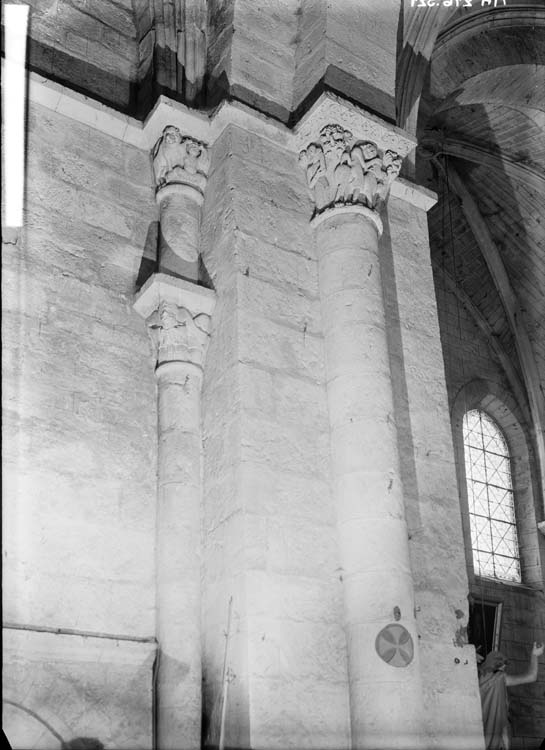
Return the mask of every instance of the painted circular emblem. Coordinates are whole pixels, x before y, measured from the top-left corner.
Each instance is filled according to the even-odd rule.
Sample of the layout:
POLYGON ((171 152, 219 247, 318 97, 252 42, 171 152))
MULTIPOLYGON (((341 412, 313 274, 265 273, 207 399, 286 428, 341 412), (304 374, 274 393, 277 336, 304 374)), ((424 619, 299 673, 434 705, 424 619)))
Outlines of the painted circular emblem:
POLYGON ((414 646, 412 637, 405 627, 397 623, 393 623, 388 625, 381 630, 377 636, 375 646, 377 652, 381 659, 391 666, 396 667, 405 667, 409 665, 413 659, 414 653, 414 646))

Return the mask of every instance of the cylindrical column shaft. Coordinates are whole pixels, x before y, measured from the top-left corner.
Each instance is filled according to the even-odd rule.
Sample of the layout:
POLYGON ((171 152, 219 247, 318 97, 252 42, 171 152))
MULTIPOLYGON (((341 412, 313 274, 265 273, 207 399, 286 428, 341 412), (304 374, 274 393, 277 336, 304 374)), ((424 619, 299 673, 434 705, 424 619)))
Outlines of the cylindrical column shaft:
POLYGON ((156 560, 157 592, 157 635, 160 651, 157 685, 157 736, 159 750, 180 750, 201 748, 201 698, 200 549, 201 445, 200 410, 202 369, 191 362, 175 361, 161 364, 156 371, 158 383, 158 494, 156 560))
POLYGON ((332 464, 337 509, 344 591, 345 621, 347 636, 353 748, 410 748, 419 746, 422 729, 421 689, 414 612, 413 588, 399 463, 379 254, 376 215, 369 210, 358 208, 327 211, 316 220, 315 234, 318 252, 320 293, 325 342, 328 402, 330 415, 332 464), (407 630, 413 640, 414 658, 407 660, 413 649, 408 647, 389 663, 379 656, 377 637, 383 628, 395 621, 407 630))
POLYGON ((157 193, 160 211, 159 272, 179 274, 188 279, 198 280, 199 274, 199 255, 201 199, 197 191, 187 186, 174 184, 167 186, 157 193))
POLYGON ((159 272, 170 274, 195 281, 199 279, 200 208, 204 198, 209 160, 206 145, 189 135, 183 135, 176 125, 167 125, 153 149, 153 166, 156 185, 156 197, 160 211, 159 272))

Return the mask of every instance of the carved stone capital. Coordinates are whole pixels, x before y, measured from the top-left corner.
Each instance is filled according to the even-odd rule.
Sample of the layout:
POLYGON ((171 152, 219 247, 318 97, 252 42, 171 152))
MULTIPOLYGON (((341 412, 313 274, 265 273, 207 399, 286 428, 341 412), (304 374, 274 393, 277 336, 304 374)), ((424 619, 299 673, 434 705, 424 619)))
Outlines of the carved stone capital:
POLYGON ((167 125, 153 148, 153 167, 158 201, 163 192, 173 185, 181 185, 193 188, 200 196, 201 203, 207 180, 209 162, 208 152, 205 144, 188 135, 183 135, 178 127, 173 125, 167 125))
POLYGON ((202 368, 204 363, 210 335, 211 315, 215 305, 215 295, 213 291, 184 280, 171 277, 164 274, 156 274, 151 277, 138 294, 134 306, 137 312, 145 319, 152 344, 157 367, 167 363, 190 363, 202 368))
POLYGON ((300 152, 299 161, 304 170, 317 215, 332 207, 358 205, 379 212, 385 203, 392 183, 400 172, 402 159, 398 153, 390 149, 380 150, 375 141, 358 139, 348 130, 335 122, 322 127, 316 140, 311 142, 300 152))
POLYGON ((300 149, 299 160, 304 170, 315 208, 315 216, 332 207, 360 205, 378 213, 384 205, 392 184, 400 172, 402 160, 415 146, 416 142, 398 128, 331 93, 327 92, 321 96, 314 106, 304 116, 295 129, 295 139, 300 149))
POLYGON ((205 313, 200 313, 194 317, 187 308, 163 301, 146 321, 154 352, 159 366, 164 363, 177 361, 188 362, 202 367, 208 344, 210 332, 210 316, 205 313))
POLYGON ((404 158, 417 146, 416 139, 410 136, 403 130, 385 121, 337 95, 330 92, 324 92, 316 102, 305 114, 294 129, 294 134, 299 150, 303 148, 310 142, 315 141, 323 128, 333 123, 342 123, 343 130, 349 131, 356 141, 370 141, 376 144, 377 148, 382 152, 390 150, 404 158))

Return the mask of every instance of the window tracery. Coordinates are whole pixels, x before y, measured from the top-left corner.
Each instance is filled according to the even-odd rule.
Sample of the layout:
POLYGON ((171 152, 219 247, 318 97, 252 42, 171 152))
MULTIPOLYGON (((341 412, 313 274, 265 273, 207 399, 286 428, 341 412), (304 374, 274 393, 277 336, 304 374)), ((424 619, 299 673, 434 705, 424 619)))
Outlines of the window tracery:
POLYGON ((463 423, 464 453, 474 571, 479 575, 507 581, 521 582, 521 571, 509 450, 503 434, 493 419, 485 411, 475 409, 465 412, 463 423))

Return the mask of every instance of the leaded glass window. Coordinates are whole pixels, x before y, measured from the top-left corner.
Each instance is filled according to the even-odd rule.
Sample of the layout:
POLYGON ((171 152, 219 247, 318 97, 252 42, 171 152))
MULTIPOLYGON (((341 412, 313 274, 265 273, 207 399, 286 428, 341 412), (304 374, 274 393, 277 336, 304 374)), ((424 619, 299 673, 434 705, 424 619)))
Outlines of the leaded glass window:
POLYGON ((521 581, 520 564, 509 453, 504 436, 494 421, 482 410, 470 410, 465 414, 463 423, 464 449, 472 548, 475 571, 478 575, 517 582, 521 581))

